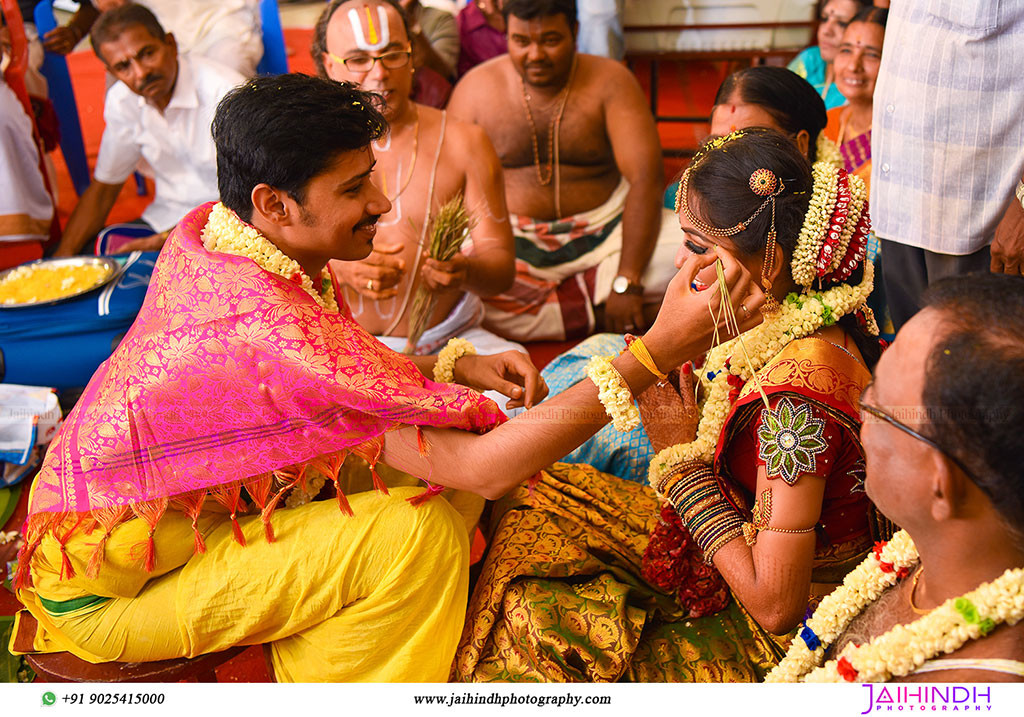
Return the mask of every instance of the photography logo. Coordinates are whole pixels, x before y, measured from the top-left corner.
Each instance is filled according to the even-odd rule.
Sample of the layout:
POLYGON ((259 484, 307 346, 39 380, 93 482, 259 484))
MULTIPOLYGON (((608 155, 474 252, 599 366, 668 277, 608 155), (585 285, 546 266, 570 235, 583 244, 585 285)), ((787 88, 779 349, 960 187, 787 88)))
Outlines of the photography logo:
POLYGON ((917 711, 962 713, 967 712, 984 713, 992 710, 991 686, 928 686, 912 687, 866 684, 867 707, 860 714, 869 714, 883 712, 913 712, 917 711))

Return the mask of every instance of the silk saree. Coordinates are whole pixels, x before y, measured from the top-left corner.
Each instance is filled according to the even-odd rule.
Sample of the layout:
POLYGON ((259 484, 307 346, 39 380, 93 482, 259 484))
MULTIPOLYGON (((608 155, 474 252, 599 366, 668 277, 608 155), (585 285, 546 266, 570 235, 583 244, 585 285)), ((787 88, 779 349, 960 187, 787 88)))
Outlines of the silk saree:
MULTIPOLYGON (((469 613, 450 676, 454 681, 596 681, 758 682, 779 661, 790 636, 775 636, 762 629, 737 600, 726 595, 726 607, 708 615, 701 601, 686 606, 645 578, 645 558, 652 532, 659 528, 661 506, 651 488, 602 473, 587 465, 559 463, 544 472, 536 485, 521 487, 496 506, 491 547, 470 601, 469 613)), ((836 432, 837 441, 819 526, 812 587, 820 596, 860 560, 870 547, 870 505, 860 489, 863 465, 859 442, 856 401, 871 375, 851 353, 826 341, 806 339, 791 343, 757 374, 768 397, 812 405, 836 432)), ((715 468, 723 490, 749 521, 752 498, 746 482, 757 470, 748 452, 761 412, 760 396, 749 381, 724 426, 715 468)), ((714 579, 698 565, 690 565, 689 582, 714 579)))

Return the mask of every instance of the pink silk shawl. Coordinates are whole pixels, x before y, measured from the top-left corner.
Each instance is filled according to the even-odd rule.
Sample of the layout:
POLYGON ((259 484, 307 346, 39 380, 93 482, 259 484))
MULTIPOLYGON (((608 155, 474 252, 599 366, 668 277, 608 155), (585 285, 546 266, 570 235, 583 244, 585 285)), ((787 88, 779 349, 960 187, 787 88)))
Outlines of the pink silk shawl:
MULTIPOLYGON (((266 271, 248 258, 206 251, 200 237, 213 204, 206 204, 190 212, 172 233, 158 259, 151 284, 138 317, 113 355, 101 365, 50 447, 35 483, 20 566, 24 584, 30 557, 46 532, 55 535, 62 545, 77 527, 111 529, 134 514, 154 527, 169 504, 196 518, 208 494, 235 512, 245 506, 239 495, 243 485, 262 510, 269 540, 273 537, 268 518, 284 491, 304 480, 305 469, 313 466, 333 479, 349 450, 375 463, 383 447, 382 434, 406 424, 485 432, 505 420, 495 403, 469 388, 426 380, 410 360, 384 346, 357 324, 342 304, 340 313, 327 312, 297 284, 266 271)), ((196 532, 196 550, 201 552, 202 540, 196 532)), ((102 544, 94 566, 102 561, 102 544)))

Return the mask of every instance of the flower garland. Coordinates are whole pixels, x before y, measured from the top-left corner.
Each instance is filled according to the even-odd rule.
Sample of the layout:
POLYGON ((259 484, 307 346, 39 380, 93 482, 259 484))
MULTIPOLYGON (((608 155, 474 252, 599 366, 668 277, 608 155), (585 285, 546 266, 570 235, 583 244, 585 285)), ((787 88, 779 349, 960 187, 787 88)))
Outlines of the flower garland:
POLYGON ((585 372, 598 389, 598 397, 612 420, 614 428, 621 432, 628 432, 640 424, 640 414, 628 385, 612 363, 613 356, 592 356, 588 362, 585 372))
POLYGON ((440 383, 451 383, 455 382, 454 371, 455 363, 464 356, 471 355, 477 355, 477 351, 471 342, 465 339, 453 337, 438 354, 432 373, 434 381, 440 383))
POLYGON ((642 574, 645 580, 667 593, 675 595, 678 603, 688 611, 687 618, 694 619, 719 612, 727 606, 731 598, 728 585, 715 567, 705 562, 703 552, 683 524, 679 515, 671 505, 663 505, 658 522, 650 537, 642 559, 642 574))
POLYGON ((304 290, 322 307, 330 311, 337 312, 339 308, 334 295, 333 282, 328 267, 324 267, 320 275, 321 289, 318 293, 312 281, 299 264, 282 252, 252 226, 244 222, 230 209, 218 201, 212 210, 201 235, 205 249, 249 258, 264 270, 283 277, 297 284, 304 290))
POLYGON ((1008 569, 998 578, 958 598, 948 600, 921 618, 909 624, 898 625, 864 645, 847 644, 837 658, 821 666, 825 651, 862 612, 888 588, 907 575, 919 558, 915 545, 906 531, 900 531, 886 544, 877 544, 874 552, 846 576, 842 585, 823 599, 816 611, 804 624, 785 657, 766 678, 766 682, 878 682, 910 674, 926 661, 938 655, 953 653, 969 640, 985 636, 1001 623, 1014 624, 1024 618, 1024 568, 1008 569))
POLYGON ((816 142, 816 162, 824 162, 838 168, 842 168, 845 164, 838 146, 835 142, 826 137, 825 132, 821 131, 818 135, 816 142))
POLYGON ((696 439, 690 443, 671 446, 661 451, 650 463, 649 484, 656 488, 673 466, 685 461, 699 461, 709 464, 713 461, 716 445, 729 412, 738 393, 736 384, 747 381, 791 341, 809 336, 823 326, 830 326, 843 316, 863 306, 873 287, 873 264, 865 262, 863 280, 857 285, 842 284, 822 292, 805 291, 801 293, 791 293, 782 304, 781 310, 741 336, 715 347, 708 354, 700 380, 704 389, 701 404, 701 415, 696 439), (740 338, 747 351, 740 350, 740 338))
POLYGON ((791 262, 792 277, 799 286, 811 286, 816 276, 817 262, 821 245, 820 239, 828 230, 837 197, 837 180, 839 169, 824 162, 816 162, 812 167, 813 185, 812 196, 791 262))

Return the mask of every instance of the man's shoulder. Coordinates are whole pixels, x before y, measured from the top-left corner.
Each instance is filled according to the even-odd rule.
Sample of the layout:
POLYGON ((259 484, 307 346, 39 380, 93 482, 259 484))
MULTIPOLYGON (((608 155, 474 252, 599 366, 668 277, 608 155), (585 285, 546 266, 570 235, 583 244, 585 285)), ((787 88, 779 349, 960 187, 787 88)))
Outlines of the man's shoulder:
POLYGON ((456 27, 456 18, 452 13, 442 9, 429 6, 422 6, 422 12, 420 18, 420 23, 424 30, 430 29, 456 27))
POLYGON ((104 97, 104 117, 108 123, 114 118, 128 120, 132 118, 138 119, 141 115, 145 100, 133 92, 124 82, 117 80, 107 90, 104 97))
POLYGON ((633 72, 621 62, 601 56, 579 53, 577 57, 577 74, 586 85, 601 88, 610 96, 614 96, 623 82, 637 83, 637 79, 633 72))
POLYGON ((16 112, 21 112, 24 116, 24 110, 19 100, 11 88, 4 82, 0 79, 0 123, 7 125, 17 116, 16 112))
POLYGON ((511 98, 509 86, 511 74, 515 72, 507 55, 503 55, 489 60, 473 68, 463 76, 455 86, 449 105, 453 112, 461 117, 471 118, 477 121, 493 117, 504 110, 511 98))
MULTIPOLYGON (((3 136, 0 140, 0 154, 15 146, 31 148, 32 141, 32 124, 21 103, 11 88, 4 82, 0 80, 0 132, 3 136)), ((7 156, 3 161, 10 161, 7 156)))
POLYGON ((479 154, 481 150, 488 149, 493 152, 493 146, 484 128, 476 124, 449 116, 446 121, 446 146, 457 150, 458 154, 466 156, 470 161, 483 161, 486 157, 479 154))

